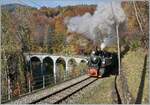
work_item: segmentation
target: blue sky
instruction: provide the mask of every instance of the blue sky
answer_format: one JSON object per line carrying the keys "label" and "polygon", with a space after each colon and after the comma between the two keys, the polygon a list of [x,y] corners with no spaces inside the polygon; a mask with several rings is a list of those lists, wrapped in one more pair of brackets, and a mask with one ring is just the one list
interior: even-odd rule
{"label": "blue sky", "polygon": [[62,6],[72,5],[83,4],[99,4],[101,2],[108,2],[112,0],[1,0],[1,3],[2,5],[5,4],[17,3],[25,5],[29,5],[30,6],[39,8],[43,6],[51,7]]}

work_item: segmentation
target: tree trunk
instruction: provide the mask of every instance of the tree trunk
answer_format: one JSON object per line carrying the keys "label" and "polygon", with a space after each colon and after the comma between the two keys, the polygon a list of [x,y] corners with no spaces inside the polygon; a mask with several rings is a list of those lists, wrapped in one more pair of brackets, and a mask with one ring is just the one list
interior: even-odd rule
{"label": "tree trunk", "polygon": [[138,16],[137,9],[135,5],[135,1],[133,1],[133,3],[135,14],[137,21],[139,25],[140,29],[144,36],[144,32],[140,21]]}

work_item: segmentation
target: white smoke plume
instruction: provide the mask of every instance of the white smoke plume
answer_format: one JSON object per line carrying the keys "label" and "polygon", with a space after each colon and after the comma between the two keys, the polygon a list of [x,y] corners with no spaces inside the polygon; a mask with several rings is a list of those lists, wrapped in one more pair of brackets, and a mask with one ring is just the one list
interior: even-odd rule
{"label": "white smoke plume", "polygon": [[[76,32],[82,34],[89,39],[93,40],[94,44],[96,42],[100,43],[104,42],[103,43],[101,46],[107,47],[106,46],[110,45],[115,42],[116,34],[115,26],[115,22],[119,23],[118,24],[122,23],[126,20],[126,16],[121,6],[121,3],[114,2],[110,3],[100,4],[97,6],[97,8],[93,15],[89,14],[91,13],[86,13],[82,16],[77,16],[70,18],[67,22],[67,27],[69,32]],[[110,34],[111,36],[112,37],[108,37]],[[108,38],[106,38],[107,36]]]}
{"label": "white smoke plume", "polygon": [[101,44],[101,49],[102,51],[105,47],[109,47],[116,43],[116,37],[114,36],[110,36],[112,35],[109,36],[104,38],[102,43]]}

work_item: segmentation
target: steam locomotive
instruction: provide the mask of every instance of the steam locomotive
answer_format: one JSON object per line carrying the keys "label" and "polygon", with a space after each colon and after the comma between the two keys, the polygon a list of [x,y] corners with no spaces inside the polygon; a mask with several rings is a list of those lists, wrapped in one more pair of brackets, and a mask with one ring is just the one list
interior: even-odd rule
{"label": "steam locomotive", "polygon": [[88,60],[88,66],[89,66],[88,70],[88,74],[89,76],[98,77],[102,77],[107,75],[108,73],[108,75],[112,74],[116,74],[118,73],[117,69],[118,71],[117,67],[118,69],[118,58],[116,53],[112,53],[104,51],[100,51],[96,50],[98,51],[92,51],[92,52]]}

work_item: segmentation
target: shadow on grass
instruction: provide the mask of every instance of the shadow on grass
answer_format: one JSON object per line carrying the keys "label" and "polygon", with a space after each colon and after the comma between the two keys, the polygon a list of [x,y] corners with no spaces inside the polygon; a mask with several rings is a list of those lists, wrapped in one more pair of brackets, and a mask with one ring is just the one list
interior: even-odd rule
{"label": "shadow on grass", "polygon": [[147,54],[145,57],[143,70],[141,80],[139,87],[138,92],[136,99],[135,104],[141,104],[143,95],[144,84],[145,80],[146,70],[147,58]]}
{"label": "shadow on grass", "polygon": [[122,104],[122,101],[117,87],[117,74],[115,77],[115,89],[116,91],[118,104]]}

